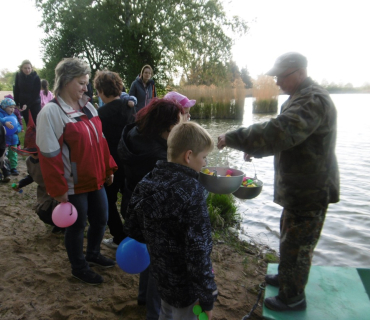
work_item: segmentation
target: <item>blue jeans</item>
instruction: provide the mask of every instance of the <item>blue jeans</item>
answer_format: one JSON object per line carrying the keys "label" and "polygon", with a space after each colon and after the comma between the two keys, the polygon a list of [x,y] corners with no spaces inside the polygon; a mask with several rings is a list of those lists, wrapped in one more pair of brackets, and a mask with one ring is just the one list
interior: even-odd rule
{"label": "blue jeans", "polygon": [[86,256],[91,257],[97,257],[100,253],[100,245],[103,238],[108,217],[108,205],[106,193],[104,187],[102,189],[86,193],[77,194],[68,196],[70,202],[76,207],[78,214],[76,222],[70,227],[66,228],[65,235],[65,245],[70,262],[72,267],[72,271],[79,272],[89,270],[89,266],[83,253],[84,231],[88,220],[90,225],[89,226],[87,234],[87,243]]}

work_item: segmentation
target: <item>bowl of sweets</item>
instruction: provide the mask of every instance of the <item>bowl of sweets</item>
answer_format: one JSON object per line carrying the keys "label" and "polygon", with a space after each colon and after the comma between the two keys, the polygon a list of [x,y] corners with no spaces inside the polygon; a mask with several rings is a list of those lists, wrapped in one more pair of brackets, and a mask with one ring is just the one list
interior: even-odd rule
{"label": "bowl of sweets", "polygon": [[260,179],[259,181],[255,175],[255,178],[245,177],[243,177],[242,183],[240,187],[234,192],[233,193],[234,196],[240,199],[252,199],[256,197],[261,193],[263,187],[263,183]]}
{"label": "bowl of sweets", "polygon": [[218,194],[229,194],[234,192],[239,188],[243,181],[244,172],[239,170],[227,167],[206,167],[200,172],[199,179],[200,183],[205,187],[207,191]]}

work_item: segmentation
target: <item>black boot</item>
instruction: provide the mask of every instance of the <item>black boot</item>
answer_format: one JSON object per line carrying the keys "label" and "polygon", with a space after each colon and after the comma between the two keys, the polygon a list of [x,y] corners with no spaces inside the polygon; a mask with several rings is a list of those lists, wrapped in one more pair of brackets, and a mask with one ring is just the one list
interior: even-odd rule
{"label": "black boot", "polygon": [[279,287],[279,279],[278,274],[269,274],[265,276],[265,280],[266,284],[277,287]]}
{"label": "black boot", "polygon": [[284,301],[278,296],[266,298],[264,302],[266,307],[271,310],[276,311],[302,311],[306,309],[307,307],[306,301],[304,292],[301,294],[295,297],[290,298],[285,301]]}

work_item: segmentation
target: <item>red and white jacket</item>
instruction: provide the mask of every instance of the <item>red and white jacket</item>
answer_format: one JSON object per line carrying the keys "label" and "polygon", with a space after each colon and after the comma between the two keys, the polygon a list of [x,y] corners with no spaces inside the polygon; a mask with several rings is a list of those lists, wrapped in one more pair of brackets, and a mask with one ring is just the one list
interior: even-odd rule
{"label": "red and white jacket", "polygon": [[83,97],[79,102],[82,107],[80,112],[78,112],[68,105],[59,96],[46,104],[37,116],[36,143],[39,149],[39,156],[41,169],[47,191],[52,197],[60,196],[68,192],[69,195],[83,193],[98,190],[103,187],[106,177],[112,174],[117,170],[117,165],[110,154],[106,140],[102,133],[102,125],[95,108],[88,101],[88,97]]}

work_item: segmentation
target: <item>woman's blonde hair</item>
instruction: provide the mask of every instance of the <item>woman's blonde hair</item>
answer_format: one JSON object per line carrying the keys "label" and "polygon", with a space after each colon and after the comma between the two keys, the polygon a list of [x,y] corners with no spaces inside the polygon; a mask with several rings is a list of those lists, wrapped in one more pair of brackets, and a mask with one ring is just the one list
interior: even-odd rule
{"label": "woman's blonde hair", "polygon": [[23,66],[26,64],[30,64],[31,66],[32,71],[33,69],[32,63],[28,60],[23,60],[20,66],[19,67],[19,71],[22,71]]}
{"label": "woman's blonde hair", "polygon": [[195,122],[181,122],[174,126],[169,135],[167,142],[168,149],[167,150],[168,160],[177,159],[180,155],[189,150],[191,150],[196,156],[201,152],[209,150],[210,152],[214,147],[214,143],[209,133],[203,128]]}
{"label": "woman's blonde hair", "polygon": [[55,69],[54,94],[55,97],[57,97],[62,88],[76,77],[80,77],[84,75],[89,75],[90,77],[91,71],[90,66],[84,61],[78,58],[66,58],[59,62]]}

